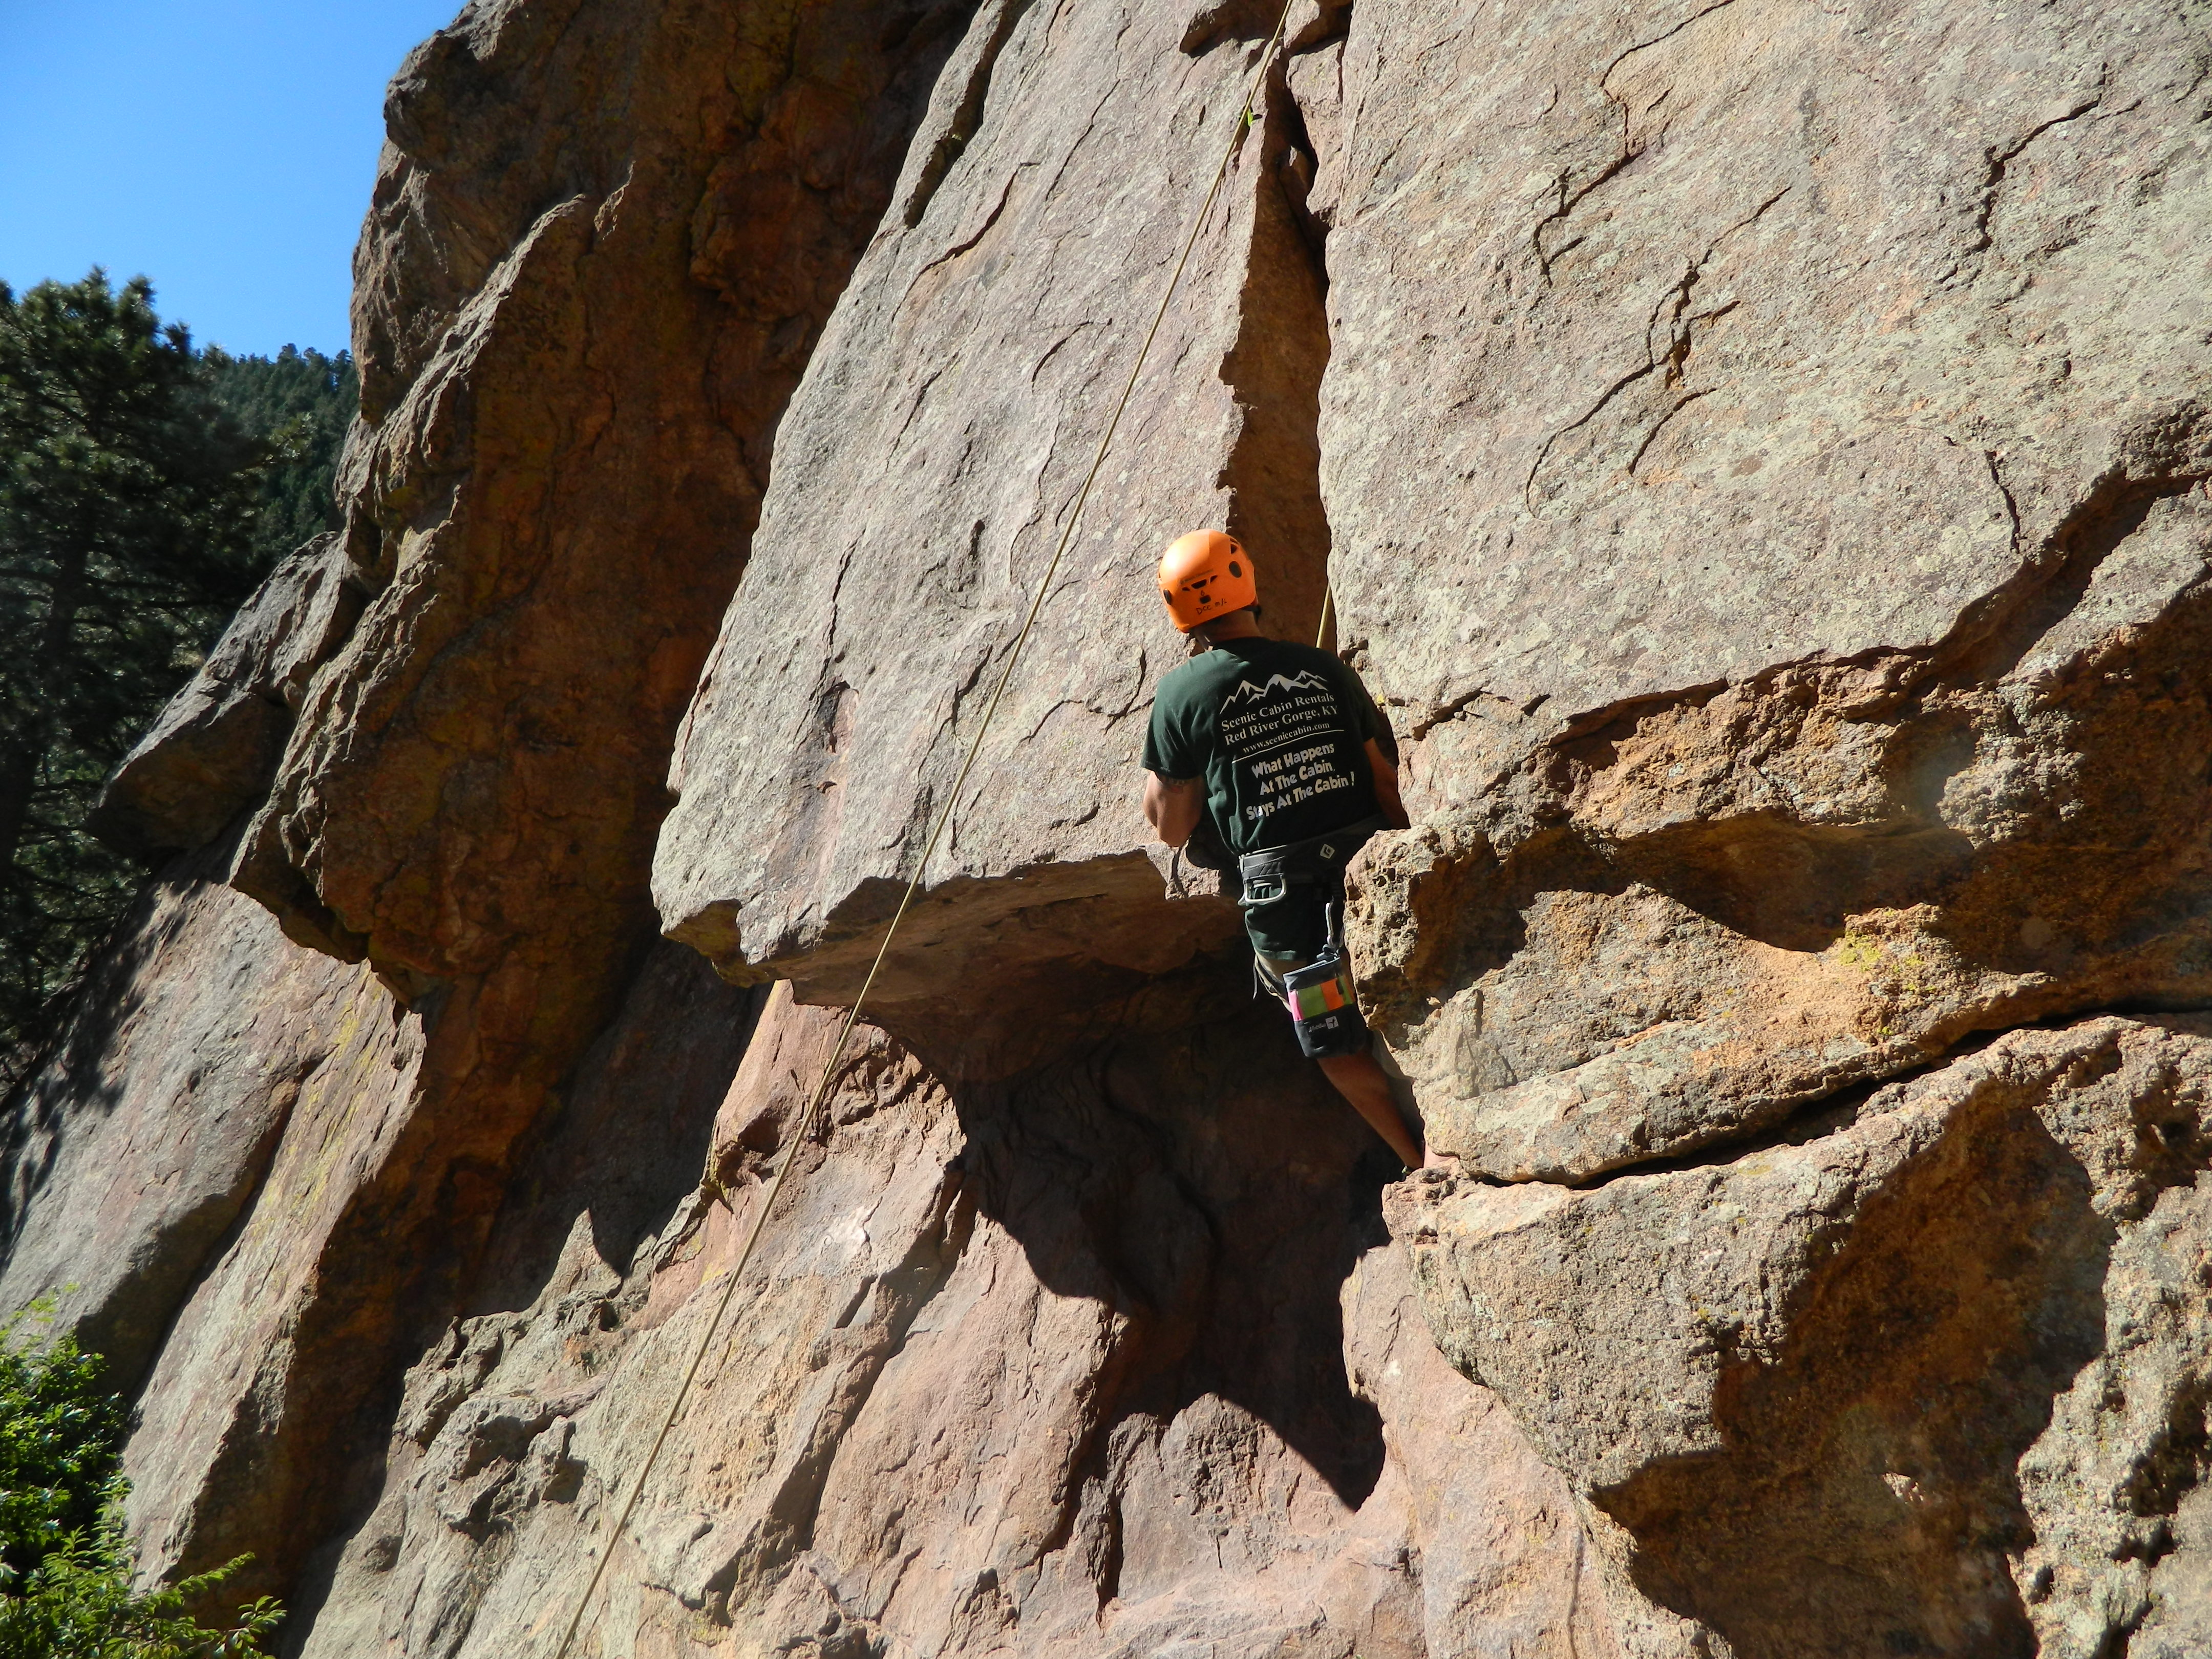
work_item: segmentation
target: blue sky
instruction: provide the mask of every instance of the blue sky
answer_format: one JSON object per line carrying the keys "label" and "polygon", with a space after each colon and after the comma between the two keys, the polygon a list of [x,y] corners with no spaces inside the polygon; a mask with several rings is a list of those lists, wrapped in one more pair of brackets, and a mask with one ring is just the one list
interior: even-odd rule
{"label": "blue sky", "polygon": [[289,343],[333,352],[347,344],[350,256],[368,203],[382,134],[382,89],[410,48],[458,13],[462,0],[117,0],[87,10],[33,0],[0,0],[0,277],[19,291],[49,276],[73,281],[97,263],[116,278],[148,275],[163,318],[188,323],[198,342],[267,356]]}

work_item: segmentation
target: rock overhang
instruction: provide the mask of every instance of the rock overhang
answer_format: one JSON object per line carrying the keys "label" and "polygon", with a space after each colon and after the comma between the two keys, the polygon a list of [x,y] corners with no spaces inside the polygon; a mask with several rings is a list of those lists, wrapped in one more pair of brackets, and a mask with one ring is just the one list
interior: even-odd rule
{"label": "rock overhang", "polygon": [[[1131,998],[1147,984],[1211,955],[1235,954],[1242,933],[1235,909],[1203,872],[1171,872],[1163,849],[1046,862],[1000,874],[952,876],[918,888],[878,969],[878,950],[906,893],[906,884],[885,877],[860,880],[827,918],[804,921],[776,945],[748,949],[738,907],[708,906],[669,936],[699,951],[733,982],[784,980],[802,1003],[851,1006],[866,987],[868,1019],[925,1048],[940,1076],[965,1078],[1018,1069],[1081,1032],[1098,1030],[1102,1004],[1129,1016]],[[1166,890],[1169,879],[1188,884],[1181,897]],[[1161,1012],[1173,1024],[1188,1017],[1188,1010]]]}

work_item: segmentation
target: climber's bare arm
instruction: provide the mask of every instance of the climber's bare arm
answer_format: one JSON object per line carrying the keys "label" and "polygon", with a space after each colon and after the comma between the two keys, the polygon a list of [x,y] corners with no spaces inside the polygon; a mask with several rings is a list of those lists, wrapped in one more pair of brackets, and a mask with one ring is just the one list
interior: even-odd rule
{"label": "climber's bare arm", "polygon": [[1409,818],[1402,802],[1399,788],[1397,766],[1382,750],[1376,741],[1370,738],[1365,742],[1364,750],[1372,769],[1374,787],[1379,806],[1387,824],[1393,829],[1409,828]]}
{"label": "climber's bare arm", "polygon": [[1201,780],[1170,780],[1148,772],[1143,796],[1144,814],[1163,843],[1171,848],[1182,848],[1194,829],[1204,807]]}

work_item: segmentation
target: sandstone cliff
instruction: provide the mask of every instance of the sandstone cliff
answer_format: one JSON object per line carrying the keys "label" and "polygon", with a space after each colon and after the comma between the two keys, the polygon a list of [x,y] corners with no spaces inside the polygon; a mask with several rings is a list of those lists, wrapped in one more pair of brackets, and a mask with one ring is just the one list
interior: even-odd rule
{"label": "sandstone cliff", "polygon": [[[167,855],[49,1068],[9,1108],[3,1301],[51,1291],[139,1399],[131,1518],[150,1571],[187,1572],[252,1549],[249,1589],[286,1596],[291,1655],[549,1656],[599,1552],[614,1551],[583,1654],[1424,1656],[2185,1656],[2212,1648],[2212,15],[2191,0],[1300,4],[1103,478],[816,1133],[793,1146],[793,1120],[954,775],[1275,17],[1272,5],[963,0],[476,0],[401,70],[356,277],[364,406],[341,470],[347,528],[281,569],[110,787],[105,832]],[[1353,872],[1362,994],[1448,1170],[1406,1181],[1251,1000],[1230,906],[1168,895],[1133,800],[1150,685],[1180,654],[1148,578],[1165,534],[1216,521],[1260,550],[1272,624],[1309,633],[1332,584],[1340,636],[1401,736],[1413,830],[1378,839]],[[784,1154],[798,1163],[628,1534],[612,1522]]]}

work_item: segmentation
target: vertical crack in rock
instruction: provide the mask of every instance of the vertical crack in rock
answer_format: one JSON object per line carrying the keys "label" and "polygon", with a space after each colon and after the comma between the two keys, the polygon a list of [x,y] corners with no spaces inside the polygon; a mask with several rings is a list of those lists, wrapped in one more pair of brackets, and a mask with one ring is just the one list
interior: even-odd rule
{"label": "vertical crack in rock", "polygon": [[[920,220],[895,220],[873,243],[790,417],[754,558],[686,726],[675,770],[682,796],[662,830],[654,878],[665,928],[736,978],[787,975],[806,1001],[846,1002],[866,976],[951,770],[961,764],[991,676],[1087,470],[1187,222],[1230,134],[1250,53],[1228,40],[1183,61],[1178,20],[1031,12],[981,18],[931,117],[938,135],[970,131]],[[871,994],[872,1013],[904,1038],[963,1028],[958,1076],[1012,1075],[1097,1024],[1097,1006],[1140,1007],[1145,981],[1224,941],[1235,920],[1218,902],[1170,903],[1134,798],[1148,683],[1174,649],[1148,571],[1171,526],[1231,520],[1252,537],[1281,631],[1308,631],[1318,618],[1328,536],[1316,484],[1315,389],[1328,351],[1321,278],[1276,173],[1296,131],[1279,82],[1191,263],[1030,648],[978,763],[975,782]],[[793,716],[833,684],[848,688],[854,738],[833,756]],[[772,690],[797,661],[817,680],[797,704]],[[990,352],[1024,364],[1019,380],[982,374]]]}
{"label": "vertical crack in rock", "polygon": [[1240,426],[1218,481],[1231,494],[1226,527],[1253,552],[1268,629],[1277,637],[1310,641],[1321,623],[1330,537],[1320,488],[1319,397],[1329,352],[1327,307],[1326,229],[1312,217],[1306,200],[1317,161],[1287,79],[1287,59],[1279,58],[1263,90],[1263,111],[1247,142],[1248,161],[1257,172],[1252,185],[1253,229],[1237,308],[1238,331],[1219,371],[1235,399]]}
{"label": "vertical crack in rock", "polygon": [[[1358,10],[1298,8],[1281,65],[1056,583],[963,811],[850,1066],[594,1612],[609,1650],[856,1653],[1620,1654],[2180,1656],[2207,1649],[2205,1024],[2158,1009],[2212,1001],[2212,461],[2204,416],[2205,31],[2187,8],[1717,5]],[[507,1654],[543,1640],[551,1585],[597,1550],[837,1021],[794,1000],[850,999],[1075,490],[1275,10],[1270,0],[1146,7],[486,0],[402,72],[359,274],[363,419],[343,459],[346,535],[276,586],[116,784],[111,833],[151,848],[246,829],[234,873],[313,955],[202,881],[150,905],[118,961],[112,1020],[48,1076],[11,1162],[9,1286],[44,1286],[73,1251],[109,1262],[68,1315],[150,1332],[131,1518],[157,1571],[255,1550],[300,1656]],[[1364,855],[1354,940],[1375,1016],[1457,1173],[1384,1186],[1381,1155],[1248,989],[1226,906],[1164,901],[1132,788],[1151,684],[1177,653],[1149,580],[1164,534],[1226,521],[1267,558],[1274,629],[1303,635],[1333,569],[1346,641],[1405,730],[1413,830]],[[653,890],[675,945],[647,948],[642,851],[658,840]]]}
{"label": "vertical crack in rock", "polygon": [[923,125],[922,136],[927,143],[917,142],[896,194],[902,203],[899,215],[908,229],[918,226],[945,178],[980,127],[994,70],[1008,39],[1033,0],[987,0],[967,40],[948,64],[936,99],[957,93],[950,110]]}

